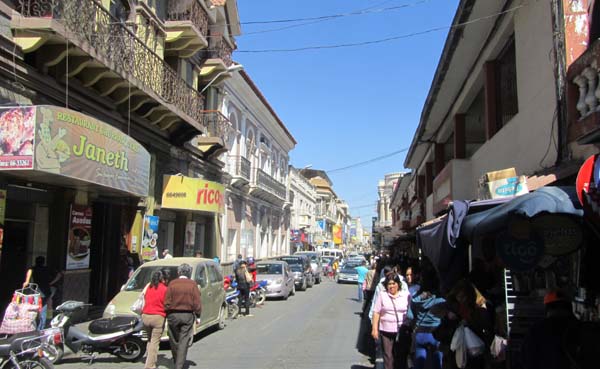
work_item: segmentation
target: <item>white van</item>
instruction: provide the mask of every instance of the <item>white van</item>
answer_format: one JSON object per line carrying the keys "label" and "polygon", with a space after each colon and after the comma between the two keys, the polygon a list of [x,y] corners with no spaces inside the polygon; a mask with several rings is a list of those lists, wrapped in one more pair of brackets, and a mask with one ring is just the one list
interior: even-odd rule
{"label": "white van", "polygon": [[331,249],[325,248],[327,249],[321,249],[320,252],[321,257],[334,257],[340,259],[342,259],[344,256],[343,251],[339,249]]}

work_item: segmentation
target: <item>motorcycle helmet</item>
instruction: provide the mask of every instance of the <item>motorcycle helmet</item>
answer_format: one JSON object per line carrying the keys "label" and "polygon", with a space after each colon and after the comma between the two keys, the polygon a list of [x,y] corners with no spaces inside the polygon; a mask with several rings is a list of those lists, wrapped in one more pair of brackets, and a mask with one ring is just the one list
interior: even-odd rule
{"label": "motorcycle helmet", "polygon": [[255,262],[253,257],[248,257],[247,262],[249,264],[254,264],[254,262]]}

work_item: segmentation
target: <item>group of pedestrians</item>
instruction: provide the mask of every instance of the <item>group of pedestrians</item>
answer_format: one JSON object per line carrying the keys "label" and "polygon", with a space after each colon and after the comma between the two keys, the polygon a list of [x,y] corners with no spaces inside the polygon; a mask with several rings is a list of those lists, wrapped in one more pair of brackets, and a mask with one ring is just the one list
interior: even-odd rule
{"label": "group of pedestrians", "polygon": [[200,291],[195,281],[191,279],[192,268],[189,264],[183,263],[177,269],[177,278],[172,280],[168,269],[154,271],[151,277],[151,281],[144,289],[144,307],[142,311],[142,319],[149,338],[147,346],[147,356],[145,364],[145,369],[156,369],[157,357],[160,340],[164,330],[165,321],[168,322],[168,332],[173,361],[176,369],[183,369],[186,360],[188,348],[191,342],[195,323],[200,324],[200,319],[202,306]]}

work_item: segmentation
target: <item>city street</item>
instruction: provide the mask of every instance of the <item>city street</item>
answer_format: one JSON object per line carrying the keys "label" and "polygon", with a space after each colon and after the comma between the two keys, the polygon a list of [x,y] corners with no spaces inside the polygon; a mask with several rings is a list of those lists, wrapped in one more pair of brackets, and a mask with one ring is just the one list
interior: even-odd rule
{"label": "city street", "polygon": [[[286,369],[360,369],[373,367],[366,358],[354,350],[358,330],[360,305],[356,300],[356,286],[348,284],[342,285],[326,280],[303,293],[299,291],[287,301],[277,300],[268,300],[264,306],[250,311],[255,316],[239,318],[230,322],[223,331],[210,331],[195,342],[188,354],[188,363],[190,369],[253,369],[267,369],[271,368]],[[93,368],[106,369],[119,369],[143,368],[143,362],[125,363],[107,355],[101,355],[93,364]],[[72,369],[90,368],[81,358],[71,357],[66,358],[57,368]],[[172,368],[171,353],[166,345],[159,352],[159,368]]]}

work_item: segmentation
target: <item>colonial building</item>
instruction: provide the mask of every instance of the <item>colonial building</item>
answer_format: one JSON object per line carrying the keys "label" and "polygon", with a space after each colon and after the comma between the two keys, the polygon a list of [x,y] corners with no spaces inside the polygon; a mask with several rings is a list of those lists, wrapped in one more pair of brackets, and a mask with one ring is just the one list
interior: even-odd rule
{"label": "colonial building", "polygon": [[150,260],[167,247],[175,255],[193,255],[200,251],[206,256],[217,256],[220,249],[220,214],[224,213],[223,164],[218,158],[225,134],[232,129],[227,120],[213,119],[210,110],[219,100],[212,87],[236,72],[231,58],[236,36],[240,33],[236,1],[227,1],[226,6],[213,6],[212,1],[196,0],[161,1],[93,0],[21,0],[0,2],[1,41],[0,46],[0,100],[5,108],[0,111],[3,152],[0,159],[0,192],[4,241],[2,248],[0,272],[6,278],[0,291],[0,300],[6,301],[14,289],[22,284],[25,271],[36,256],[45,256],[52,269],[65,270],[63,298],[102,304],[108,302],[126,279],[129,270],[142,259]]}
{"label": "colonial building", "polygon": [[[334,247],[334,245],[341,245],[341,224],[338,223],[338,197],[333,188],[333,184],[327,175],[325,171],[312,169],[301,169],[300,174],[309,180],[312,185],[316,188],[317,194],[316,213],[318,229],[315,238],[315,244],[319,247]],[[339,237],[334,240],[334,233],[338,233]]]}
{"label": "colonial building", "polygon": [[225,226],[222,231],[224,241],[221,258],[224,262],[233,261],[238,253],[245,257],[265,258],[289,253],[290,213],[290,203],[287,183],[289,175],[289,152],[296,146],[296,141],[248,74],[242,71],[226,81],[222,90],[224,97],[221,113],[232,123],[233,131],[227,137],[227,154],[221,157],[226,164],[229,181],[226,192],[227,210],[225,216]]}
{"label": "colonial building", "polygon": [[305,177],[301,175],[298,169],[291,166],[289,168],[289,191],[291,206],[291,245],[294,251],[301,249],[308,249],[314,240],[315,233],[317,232],[317,220],[316,216],[317,202],[317,194],[315,186]]}

